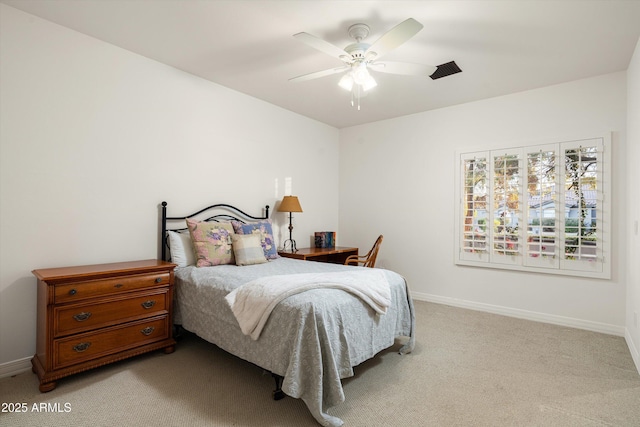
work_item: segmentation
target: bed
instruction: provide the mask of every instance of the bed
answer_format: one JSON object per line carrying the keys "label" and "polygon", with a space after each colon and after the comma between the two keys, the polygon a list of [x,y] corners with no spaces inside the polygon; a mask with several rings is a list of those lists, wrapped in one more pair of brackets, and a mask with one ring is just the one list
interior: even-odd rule
{"label": "bed", "polygon": [[[327,413],[327,409],[345,400],[341,379],[354,376],[353,368],[400,341],[400,354],[410,353],[415,344],[415,323],[413,305],[406,282],[400,275],[393,271],[298,260],[278,256],[273,241],[268,205],[259,216],[253,216],[228,204],[215,204],[186,216],[167,216],[167,202],[162,202],[161,250],[162,258],[176,263],[175,308],[174,323],[228,352],[268,371],[276,378],[275,399],[282,393],[303,400],[314,418],[323,426],[341,426],[343,421]],[[204,267],[193,265],[199,263],[198,237],[193,228],[217,227],[231,221],[241,233],[258,235],[266,262],[243,264],[244,256],[236,256],[236,262]],[[239,317],[237,301],[250,286],[262,284],[270,292],[278,284],[294,283],[299,279],[307,279],[306,291],[290,291],[291,287],[274,302],[269,303],[268,314],[260,316],[260,331],[251,333],[238,322],[245,320]],[[367,288],[369,279],[373,289],[386,289],[381,294],[359,293],[361,289]],[[365,281],[365,287],[345,288],[349,279]],[[344,278],[346,285],[337,285],[333,279],[311,281],[311,277]],[[381,309],[375,306],[386,298],[387,305]],[[241,248],[240,237],[235,235],[234,240]]]}

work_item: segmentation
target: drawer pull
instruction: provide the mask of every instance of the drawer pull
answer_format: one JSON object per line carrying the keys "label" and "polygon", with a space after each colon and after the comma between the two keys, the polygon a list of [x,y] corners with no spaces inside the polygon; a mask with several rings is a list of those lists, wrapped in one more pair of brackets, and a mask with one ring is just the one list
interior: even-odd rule
{"label": "drawer pull", "polygon": [[77,290],[76,289],[72,289],[67,293],[72,296],[76,294],[77,292]]}
{"label": "drawer pull", "polygon": [[158,278],[156,278],[155,281],[156,283],[160,283],[162,282],[162,278],[160,277]]}
{"label": "drawer pull", "polygon": [[73,347],[73,350],[79,353],[86,351],[90,346],[91,344],[91,342],[83,342],[78,344]]}
{"label": "drawer pull", "polygon": [[152,308],[156,303],[156,301],[152,300],[148,300],[142,303],[141,304],[143,308],[148,309]]}
{"label": "drawer pull", "polygon": [[90,312],[83,312],[73,315],[73,317],[76,321],[80,322],[85,321],[91,317],[92,313]]}
{"label": "drawer pull", "polygon": [[124,286],[123,284],[117,284],[113,286],[116,288],[120,288]]}
{"label": "drawer pull", "polygon": [[154,332],[155,328],[155,327],[150,326],[145,328],[140,331],[143,335],[148,336]]}

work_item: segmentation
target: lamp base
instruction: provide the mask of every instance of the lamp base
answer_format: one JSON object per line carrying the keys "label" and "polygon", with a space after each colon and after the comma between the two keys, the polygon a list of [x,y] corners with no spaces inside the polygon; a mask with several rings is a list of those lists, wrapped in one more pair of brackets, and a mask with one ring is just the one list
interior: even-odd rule
{"label": "lamp base", "polygon": [[283,246],[283,250],[287,251],[287,244],[288,242],[290,247],[289,249],[291,253],[294,253],[298,251],[295,240],[291,239],[287,239],[286,241],[285,239]]}

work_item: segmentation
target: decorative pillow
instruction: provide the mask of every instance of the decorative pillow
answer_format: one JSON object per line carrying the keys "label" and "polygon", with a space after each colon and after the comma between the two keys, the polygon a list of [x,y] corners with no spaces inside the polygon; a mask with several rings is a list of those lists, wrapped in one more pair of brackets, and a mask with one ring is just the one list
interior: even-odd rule
{"label": "decorative pillow", "polygon": [[208,222],[204,221],[200,222],[186,219],[187,225],[191,238],[196,260],[196,267],[212,266],[235,263],[231,237],[234,233],[232,225],[228,223]]}
{"label": "decorative pillow", "polygon": [[253,234],[258,234],[261,238],[261,243],[266,259],[275,259],[279,257],[273,236],[272,223],[270,219],[267,220],[245,224],[239,221],[230,221],[236,234],[244,235]]}
{"label": "decorative pillow", "polygon": [[195,256],[190,233],[184,232],[168,231],[169,245],[171,257],[171,261],[181,267],[189,266],[196,264]]}
{"label": "decorative pillow", "polygon": [[232,235],[233,250],[235,257],[236,265],[241,265],[239,266],[258,264],[267,262],[261,243],[261,237],[257,234],[242,235],[236,234]]}

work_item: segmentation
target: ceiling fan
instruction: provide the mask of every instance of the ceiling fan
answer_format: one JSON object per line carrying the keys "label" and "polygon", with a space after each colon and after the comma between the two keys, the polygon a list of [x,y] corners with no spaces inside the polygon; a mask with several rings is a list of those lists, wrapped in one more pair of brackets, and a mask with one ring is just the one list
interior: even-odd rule
{"label": "ceiling fan", "polygon": [[372,44],[362,42],[370,33],[369,27],[365,24],[355,24],[349,27],[348,34],[355,42],[342,49],[326,41],[304,32],[295,34],[294,37],[302,42],[343,62],[343,66],[306,74],[289,79],[291,81],[305,81],[341,73],[346,73],[339,82],[339,86],[352,93],[351,105],[355,107],[354,97],[357,102],[357,108],[360,109],[360,98],[369,90],[378,85],[368,70],[385,73],[414,76],[429,76],[433,79],[456,73],[461,71],[453,61],[439,66],[424,65],[404,62],[388,61],[379,61],[383,56],[407,41],[420,31],[424,26],[412,18],[409,18],[391,29]]}

